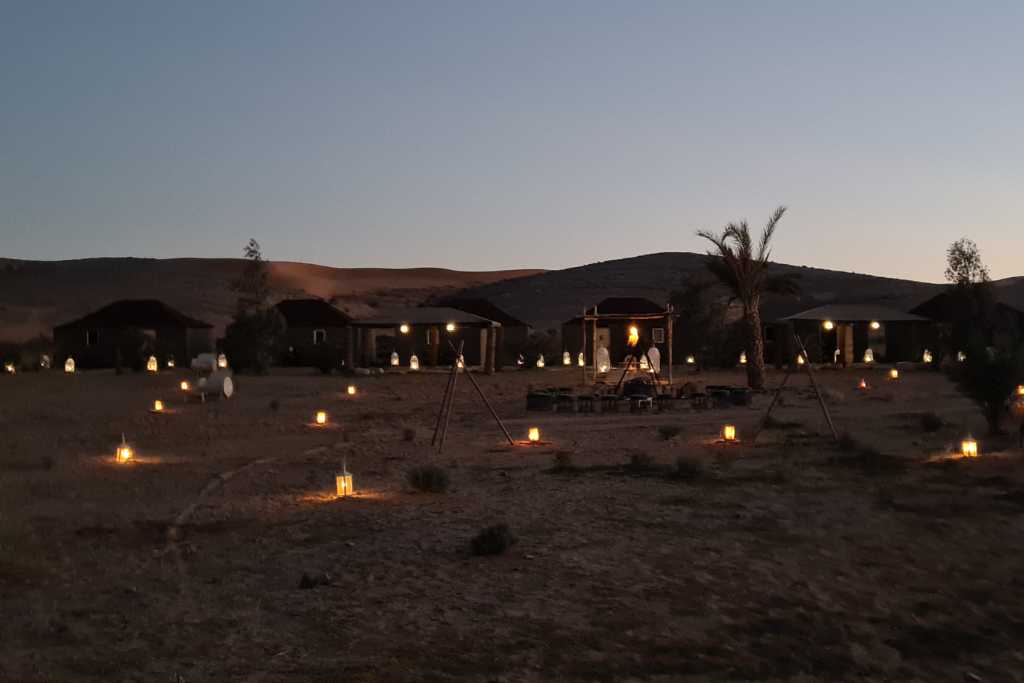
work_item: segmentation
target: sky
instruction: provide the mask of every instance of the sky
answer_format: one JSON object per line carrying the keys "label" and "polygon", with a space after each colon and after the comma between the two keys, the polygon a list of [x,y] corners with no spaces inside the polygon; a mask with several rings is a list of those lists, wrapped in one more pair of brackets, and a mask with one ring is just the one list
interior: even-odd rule
{"label": "sky", "polygon": [[653,252],[706,250],[695,231],[747,218],[758,230],[777,205],[790,207],[776,234],[773,257],[781,262],[933,281],[942,280],[945,248],[962,235],[976,240],[994,278],[1024,273],[1024,2],[792,2],[589,0],[296,2],[5,0],[0,23],[0,257],[52,260],[101,256],[238,256],[249,236],[259,239],[268,258],[344,267],[559,268]]}

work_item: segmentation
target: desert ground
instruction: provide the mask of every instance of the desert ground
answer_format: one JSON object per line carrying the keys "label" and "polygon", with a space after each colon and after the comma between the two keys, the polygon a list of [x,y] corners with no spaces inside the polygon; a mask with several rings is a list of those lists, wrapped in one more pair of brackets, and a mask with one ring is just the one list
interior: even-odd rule
{"label": "desert ground", "polygon": [[[187,374],[27,373],[0,378],[0,681],[667,681],[734,680],[1015,681],[1024,679],[1024,476],[1013,441],[987,438],[980,412],[939,373],[908,367],[894,383],[880,369],[818,372],[835,423],[857,443],[835,446],[805,375],[790,380],[772,426],[751,440],[770,395],[758,395],[752,406],[698,410],[680,405],[665,413],[526,413],[526,389],[577,385],[576,370],[507,371],[477,379],[518,440],[534,425],[542,429],[542,445],[509,447],[465,377],[460,380],[445,452],[439,456],[429,443],[446,375],[430,372],[344,379],[298,370],[238,379],[232,400],[185,404],[175,386]],[[474,556],[469,541],[482,527],[506,522],[519,541],[500,556]],[[447,493],[416,493],[406,481],[409,468],[426,462],[446,468],[452,480]],[[980,437],[982,457],[956,460],[948,455],[968,430]],[[703,383],[742,383],[739,370],[686,375],[678,368],[676,377]],[[356,494],[339,500],[332,492],[342,457],[353,474]],[[122,432],[136,451],[133,462],[113,461]],[[716,441],[724,423],[736,424],[741,444]],[[328,428],[309,426],[317,409],[329,411]],[[166,401],[168,414],[149,413],[153,399]],[[853,389],[862,375],[873,385],[868,393]],[[300,589],[304,573],[318,585]]]}

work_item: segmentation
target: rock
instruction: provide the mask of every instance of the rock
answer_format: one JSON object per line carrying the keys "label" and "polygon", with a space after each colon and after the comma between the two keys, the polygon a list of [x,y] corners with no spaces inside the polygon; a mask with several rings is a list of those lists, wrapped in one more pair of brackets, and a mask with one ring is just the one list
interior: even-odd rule
{"label": "rock", "polygon": [[330,575],[326,572],[317,573],[312,575],[304,572],[299,583],[299,588],[306,590],[315,588],[324,585],[330,585],[331,581]]}

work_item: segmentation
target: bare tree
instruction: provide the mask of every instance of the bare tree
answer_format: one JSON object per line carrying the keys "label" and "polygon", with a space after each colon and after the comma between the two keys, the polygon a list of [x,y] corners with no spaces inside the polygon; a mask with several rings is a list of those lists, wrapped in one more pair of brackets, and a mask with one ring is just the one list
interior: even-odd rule
{"label": "bare tree", "polygon": [[781,205],[771,216],[755,248],[747,221],[728,224],[719,235],[702,229],[697,235],[711,242],[714,248],[707,254],[711,257],[706,264],[711,272],[731,293],[742,305],[745,333],[746,366],[749,386],[754,389],[763,389],[765,382],[764,344],[760,312],[760,301],[764,293],[794,293],[798,289],[793,277],[786,275],[769,275],[768,270],[771,252],[769,246],[778,223],[787,210]]}

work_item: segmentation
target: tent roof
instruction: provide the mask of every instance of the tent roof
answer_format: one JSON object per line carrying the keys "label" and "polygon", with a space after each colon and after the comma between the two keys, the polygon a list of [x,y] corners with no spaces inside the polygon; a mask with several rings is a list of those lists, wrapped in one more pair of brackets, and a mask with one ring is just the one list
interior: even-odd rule
{"label": "tent roof", "polygon": [[122,327],[153,328],[172,326],[195,329],[208,329],[214,327],[211,324],[189,317],[158,300],[152,299],[142,300],[122,300],[114,302],[81,318],[56,326],[55,329],[78,327],[101,328],[118,328]]}
{"label": "tent roof", "polygon": [[320,299],[290,299],[281,301],[275,306],[289,326],[310,326],[343,327],[349,325],[352,319],[332,305]]}
{"label": "tent roof", "polygon": [[[638,297],[609,297],[597,304],[598,315],[619,315],[652,314],[664,313],[666,308],[646,298]],[[594,307],[589,307],[587,311],[592,311]]]}
{"label": "tent roof", "polygon": [[796,313],[780,319],[783,321],[796,321],[800,320],[817,321],[831,320],[838,322],[867,322],[871,321],[888,322],[909,322],[928,321],[924,317],[884,306],[868,304],[828,304]]}
{"label": "tent roof", "polygon": [[448,297],[437,301],[438,305],[452,308],[497,322],[506,327],[528,327],[528,324],[514,317],[495,305],[490,300],[483,298],[470,298]]}
{"label": "tent roof", "polygon": [[373,317],[363,318],[353,321],[353,325],[363,327],[396,327],[403,323],[413,325],[444,325],[451,322],[461,325],[480,327],[500,326],[500,324],[489,319],[450,307],[414,307],[412,308],[396,309],[384,311]]}

